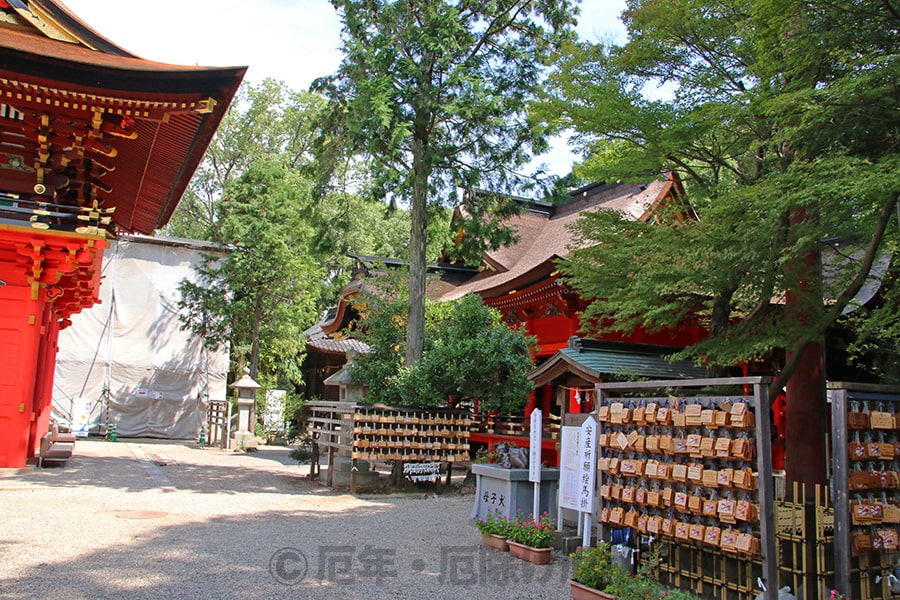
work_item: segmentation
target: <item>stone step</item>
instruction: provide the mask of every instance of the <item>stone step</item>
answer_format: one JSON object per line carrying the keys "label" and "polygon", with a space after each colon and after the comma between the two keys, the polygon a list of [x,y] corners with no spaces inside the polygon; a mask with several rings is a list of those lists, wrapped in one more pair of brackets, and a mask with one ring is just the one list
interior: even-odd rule
{"label": "stone step", "polygon": [[[554,547],[560,550],[567,555],[574,553],[579,548],[583,546],[583,538],[573,531],[571,532],[562,532],[570,535],[557,535],[554,540]],[[591,547],[597,544],[597,540],[596,536],[592,536],[590,540]]]}

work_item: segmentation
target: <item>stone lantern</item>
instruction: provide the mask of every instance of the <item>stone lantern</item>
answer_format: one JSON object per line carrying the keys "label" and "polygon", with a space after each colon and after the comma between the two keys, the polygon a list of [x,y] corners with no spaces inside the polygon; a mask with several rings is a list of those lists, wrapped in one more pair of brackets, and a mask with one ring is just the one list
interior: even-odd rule
{"label": "stone lantern", "polygon": [[347,362],[342,368],[330,376],[323,381],[324,385],[339,386],[339,401],[344,402],[359,402],[365,397],[366,386],[354,380],[350,374],[357,353],[351,349],[346,352]]}
{"label": "stone lantern", "polygon": [[257,449],[257,440],[254,433],[255,425],[255,414],[256,392],[261,386],[249,376],[249,369],[245,367],[243,377],[231,385],[237,392],[237,399],[238,421],[237,431],[233,432],[231,438],[231,448],[236,449],[253,450]]}

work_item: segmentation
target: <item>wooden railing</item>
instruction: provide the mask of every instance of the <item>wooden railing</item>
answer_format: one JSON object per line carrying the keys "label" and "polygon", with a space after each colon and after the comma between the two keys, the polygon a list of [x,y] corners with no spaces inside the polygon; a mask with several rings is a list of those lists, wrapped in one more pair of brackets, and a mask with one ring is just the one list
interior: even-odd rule
{"label": "wooden railing", "polygon": [[[472,417],[472,432],[480,434],[498,436],[529,437],[530,429],[530,418],[523,415],[501,415],[480,414]],[[542,429],[544,438],[558,439],[561,428],[561,422],[560,417],[553,415],[545,415],[542,420]]]}

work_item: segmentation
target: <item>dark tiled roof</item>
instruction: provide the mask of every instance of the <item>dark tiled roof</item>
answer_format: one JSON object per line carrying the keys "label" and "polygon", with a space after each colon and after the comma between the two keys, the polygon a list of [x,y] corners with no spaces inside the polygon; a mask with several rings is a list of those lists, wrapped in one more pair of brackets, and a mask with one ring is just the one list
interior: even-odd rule
{"label": "dark tiled roof", "polygon": [[351,350],[357,353],[365,353],[369,351],[368,346],[362,342],[354,339],[348,338],[335,340],[333,336],[323,332],[321,323],[318,323],[305,332],[306,342],[308,346],[322,352],[328,353],[343,354]]}
{"label": "dark tiled roof", "polygon": [[485,270],[462,285],[453,286],[441,296],[445,301],[458,298],[468,293],[482,293],[512,281],[533,270],[555,260],[569,255],[572,248],[572,235],[570,228],[584,212],[603,209],[616,210],[631,219],[637,220],[643,218],[668,188],[669,181],[661,179],[647,184],[615,184],[583,188],[580,195],[573,195],[573,200],[550,211],[528,211],[510,219],[508,223],[516,230],[517,242],[487,254],[485,261],[494,266],[496,270]]}

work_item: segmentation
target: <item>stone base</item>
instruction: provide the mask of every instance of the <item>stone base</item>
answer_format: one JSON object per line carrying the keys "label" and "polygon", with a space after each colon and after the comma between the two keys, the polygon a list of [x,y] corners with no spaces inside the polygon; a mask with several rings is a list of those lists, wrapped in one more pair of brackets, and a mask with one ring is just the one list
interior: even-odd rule
{"label": "stone base", "polygon": [[238,431],[232,434],[230,448],[235,451],[243,450],[248,451],[256,450],[258,446],[258,441],[255,435],[251,433]]}
{"label": "stone base", "polygon": [[[334,456],[334,473],[332,481],[332,486],[349,486],[352,463],[351,459],[340,456]],[[378,472],[371,471],[368,461],[358,460],[357,465],[356,482],[358,486],[367,484],[377,480],[379,476]],[[320,476],[320,481],[328,481],[328,467],[322,469]]]}
{"label": "stone base", "polygon": [[567,528],[556,532],[551,545],[555,549],[563,551],[567,555],[575,550],[574,549],[573,541],[577,540],[577,546],[581,545],[582,537],[577,535],[577,530]]}
{"label": "stone base", "polygon": [[[567,555],[573,553],[579,548],[583,546],[583,537],[576,534],[578,533],[573,531],[568,535],[564,532],[561,536],[559,532],[554,540],[554,548],[559,543],[558,549],[562,550]],[[595,546],[597,544],[597,540],[596,536],[591,536],[590,541],[591,546]]]}

